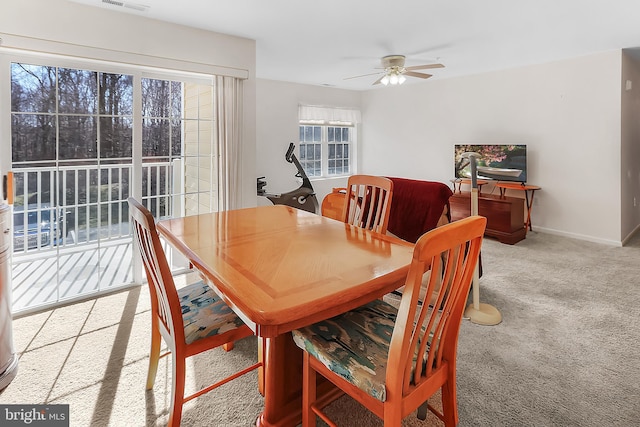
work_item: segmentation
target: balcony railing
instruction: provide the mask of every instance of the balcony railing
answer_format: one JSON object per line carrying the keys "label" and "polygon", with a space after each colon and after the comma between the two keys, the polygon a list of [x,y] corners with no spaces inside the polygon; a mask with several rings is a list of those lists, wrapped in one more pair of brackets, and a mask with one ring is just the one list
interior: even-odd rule
{"label": "balcony railing", "polygon": [[[127,202],[133,167],[130,163],[94,166],[35,167],[14,169],[14,178],[16,191],[14,207],[14,252],[18,254],[49,250],[55,247],[73,247],[103,241],[130,238],[128,206]],[[174,163],[165,162],[143,163],[142,188],[142,201],[156,217],[171,216],[172,186]]]}
{"label": "balcony railing", "polygon": [[[133,164],[109,164],[105,165],[81,165],[58,167],[26,167],[13,169],[15,189],[13,227],[13,273],[12,284],[14,313],[57,303],[62,300],[73,299],[132,283],[132,243],[127,199],[131,193]],[[156,217],[168,217],[180,204],[180,197],[170,194],[175,186],[175,174],[181,173],[179,162],[148,162],[142,165],[142,201]]]}

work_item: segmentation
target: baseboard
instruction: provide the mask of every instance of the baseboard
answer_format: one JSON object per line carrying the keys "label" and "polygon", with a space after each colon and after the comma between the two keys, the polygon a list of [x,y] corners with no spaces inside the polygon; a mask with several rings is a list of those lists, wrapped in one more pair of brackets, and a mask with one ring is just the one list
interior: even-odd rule
{"label": "baseboard", "polygon": [[618,241],[606,239],[599,238],[587,235],[562,231],[543,227],[538,226],[534,226],[534,231],[566,237],[587,241],[595,243],[605,244],[610,246],[623,247],[623,241]]}
{"label": "baseboard", "polygon": [[37,306],[29,309],[21,310],[17,313],[13,313],[12,318],[15,319],[48,311],[54,308],[59,308],[93,299],[131,290],[134,288],[143,286],[141,284],[133,283],[118,286],[112,289],[99,292],[94,292],[81,295],[61,301],[55,301]]}

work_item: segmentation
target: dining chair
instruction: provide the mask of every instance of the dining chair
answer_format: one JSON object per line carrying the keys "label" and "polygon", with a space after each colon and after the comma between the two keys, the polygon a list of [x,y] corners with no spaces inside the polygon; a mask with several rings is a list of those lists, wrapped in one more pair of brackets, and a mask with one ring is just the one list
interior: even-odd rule
{"label": "dining chair", "polygon": [[356,226],[380,233],[385,234],[387,230],[393,192],[393,183],[390,179],[381,176],[361,175],[351,175],[348,180],[342,213],[342,221]]}
{"label": "dining chair", "polygon": [[332,192],[327,194],[324,198],[321,204],[321,214],[322,216],[342,221],[343,217],[344,199],[346,196],[346,188],[336,187],[332,189]]}
{"label": "dining chair", "polygon": [[[384,427],[400,426],[402,419],[417,410],[418,418],[425,419],[428,408],[449,427],[458,424],[456,390],[456,359],[458,334],[486,224],[486,217],[473,216],[434,229],[421,236],[415,246],[412,260],[398,308],[382,300],[376,300],[336,317],[293,331],[293,340],[303,351],[303,396],[302,427],[315,426],[316,416],[320,416],[329,426],[335,426],[316,403],[316,377],[319,373],[384,421]],[[435,305],[418,303],[423,273],[428,268],[432,271],[427,287],[427,300],[435,296]],[[442,412],[428,404],[428,399],[439,390],[442,396]]]}
{"label": "dining chair", "polygon": [[[146,389],[151,390],[154,385],[159,359],[170,354],[172,358],[172,376],[171,403],[168,426],[180,426],[183,404],[261,366],[260,362],[254,364],[190,395],[185,396],[186,358],[222,346],[227,352],[233,348],[232,342],[254,334],[242,321],[217,295],[207,284],[200,280],[181,288],[177,289],[158,235],[152,214],[142,205],[133,198],[128,198],[134,233],[134,239],[140,252],[144,266],[150,291],[152,319],[151,326],[151,347]],[[169,351],[160,355],[161,339],[164,339]]]}

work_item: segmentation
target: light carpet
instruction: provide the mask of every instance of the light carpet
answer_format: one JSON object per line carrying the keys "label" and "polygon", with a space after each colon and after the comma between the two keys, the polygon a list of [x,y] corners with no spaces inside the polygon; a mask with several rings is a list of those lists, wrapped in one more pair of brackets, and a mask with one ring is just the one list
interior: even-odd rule
{"label": "light carpet", "polygon": [[[498,326],[481,326],[463,320],[458,347],[458,403],[461,426],[636,426],[640,417],[640,238],[621,248],[587,242],[531,231],[525,240],[511,246],[486,238],[482,255],[484,274],[480,282],[480,301],[496,306],[504,318]],[[149,296],[145,286],[14,320],[14,343],[20,355],[19,374],[0,396],[0,403],[70,404],[71,426],[153,426],[166,424],[170,392],[170,370],[166,358],[162,360],[153,392],[144,392],[149,346]],[[256,387],[257,376],[254,372],[184,405],[183,426],[252,426],[264,402]],[[215,350],[190,360],[187,389],[191,391],[257,359],[256,338],[247,338],[237,343],[234,351]],[[330,405],[328,412],[341,427],[379,426],[383,423],[345,396]],[[434,426],[442,424],[432,414],[425,423],[410,415],[402,426]]]}

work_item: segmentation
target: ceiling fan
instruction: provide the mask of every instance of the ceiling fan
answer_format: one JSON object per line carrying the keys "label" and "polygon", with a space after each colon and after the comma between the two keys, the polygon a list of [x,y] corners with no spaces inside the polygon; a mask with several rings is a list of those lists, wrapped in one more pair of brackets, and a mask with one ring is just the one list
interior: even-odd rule
{"label": "ceiling fan", "polygon": [[387,55],[382,58],[381,62],[383,70],[382,72],[371,73],[347,78],[344,80],[363,77],[383,73],[373,84],[394,85],[402,84],[406,80],[406,76],[421,78],[426,79],[433,75],[414,71],[418,70],[442,68],[445,66],[441,64],[434,64],[420,65],[405,67],[405,55]]}

